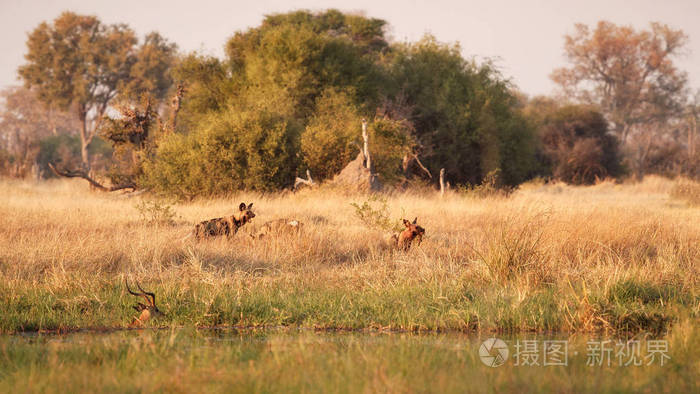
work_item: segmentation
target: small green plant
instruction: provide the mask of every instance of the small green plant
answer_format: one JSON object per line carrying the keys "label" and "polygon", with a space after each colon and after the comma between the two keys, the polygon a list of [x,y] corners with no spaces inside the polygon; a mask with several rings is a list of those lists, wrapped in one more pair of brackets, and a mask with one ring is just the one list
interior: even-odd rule
{"label": "small green plant", "polygon": [[155,200],[142,200],[134,206],[139,212],[142,221],[147,224],[152,225],[172,225],[176,216],[172,206],[166,203]]}
{"label": "small green plant", "polygon": [[514,188],[502,185],[500,180],[501,174],[501,170],[497,168],[485,174],[481,184],[477,185],[472,185],[468,184],[461,187],[462,190],[469,195],[481,198],[492,197],[508,197],[514,190]]}
{"label": "small green plant", "polygon": [[374,195],[361,204],[354,203],[349,204],[355,208],[355,216],[363,222],[367,227],[387,231],[399,232],[402,228],[398,220],[392,221],[389,216],[389,210],[386,198]]}

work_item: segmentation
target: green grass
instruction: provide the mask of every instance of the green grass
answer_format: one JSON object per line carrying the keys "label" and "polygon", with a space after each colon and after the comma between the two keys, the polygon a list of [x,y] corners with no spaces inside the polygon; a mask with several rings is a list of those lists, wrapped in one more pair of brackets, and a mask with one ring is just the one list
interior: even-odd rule
{"label": "green grass", "polygon": [[[495,285],[478,286],[457,280],[442,282],[395,283],[387,286],[328,285],[312,278],[294,281],[262,282],[254,280],[210,284],[179,278],[172,278],[164,282],[143,283],[145,287],[158,295],[158,306],[167,315],[148,324],[154,326],[178,326],[201,327],[224,326],[293,326],[335,329],[354,329],[379,328],[410,331],[496,331],[505,332],[534,331],[538,332],[569,331],[578,327],[587,328],[585,319],[594,319],[594,331],[635,333],[645,331],[658,335],[665,333],[673,322],[683,319],[697,320],[698,296],[678,287],[661,287],[641,282],[627,280],[615,283],[608,288],[583,288],[577,291],[549,286],[522,295],[517,287]],[[84,281],[60,289],[39,284],[31,286],[27,283],[0,284],[0,331],[6,333],[46,330],[68,331],[87,327],[100,328],[124,327],[135,314],[131,307],[136,301],[119,281]]]}
{"label": "green grass", "polygon": [[[596,338],[580,336],[557,339],[568,340],[568,366],[515,366],[515,341],[537,340],[540,347],[548,336],[504,337],[511,353],[505,365],[494,368],[483,365],[478,357],[478,347],[485,338],[455,334],[443,335],[325,333],[321,334],[304,331],[157,330],[60,335],[0,336],[0,392],[154,392],[515,392],[697,392],[698,365],[696,351],[700,345],[700,330],[696,327],[686,327],[668,337],[668,359],[662,367],[657,359],[652,365],[621,366],[613,354],[611,365],[588,366],[587,341]],[[646,356],[646,339],[640,338],[640,360]]]}

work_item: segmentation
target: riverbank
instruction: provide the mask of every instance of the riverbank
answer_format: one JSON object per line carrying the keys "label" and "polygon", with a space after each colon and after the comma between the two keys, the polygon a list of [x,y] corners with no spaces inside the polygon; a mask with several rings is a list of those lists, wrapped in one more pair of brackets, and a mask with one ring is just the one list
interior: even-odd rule
{"label": "riverbank", "polygon": [[[697,321],[699,311],[700,209],[670,196],[675,181],[650,177],[641,184],[602,183],[592,187],[574,187],[558,184],[527,184],[510,196],[479,197],[471,193],[452,193],[441,200],[437,194],[396,193],[373,199],[323,189],[276,195],[242,194],[224,198],[175,203],[148,198],[90,192],[82,182],[64,180],[37,184],[5,181],[0,188],[0,306],[0,333],[30,331],[125,327],[133,320],[136,299],[125,291],[124,279],[138,280],[146,290],[153,291],[165,316],[147,323],[151,326],[293,326],[327,329],[374,329],[412,331],[517,332],[545,332],[650,333],[660,337],[677,323]],[[187,236],[196,222],[233,213],[240,202],[253,203],[257,218],[233,238],[198,242]],[[394,225],[403,217],[414,219],[427,231],[422,243],[406,252],[393,251],[386,245],[387,224]],[[265,221],[292,216],[305,224],[300,236],[281,236],[255,240],[246,235]],[[362,213],[350,203],[370,205],[371,209]]]}

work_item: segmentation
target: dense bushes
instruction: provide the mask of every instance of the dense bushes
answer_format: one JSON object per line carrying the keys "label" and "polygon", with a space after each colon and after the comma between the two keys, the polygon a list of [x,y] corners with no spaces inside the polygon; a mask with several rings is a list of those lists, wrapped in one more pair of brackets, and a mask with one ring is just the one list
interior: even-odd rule
{"label": "dense bushes", "polygon": [[304,163],[316,179],[321,180],[331,178],[350,162],[359,151],[361,118],[346,93],[334,91],[328,91],[317,101],[316,112],[312,117],[301,136],[301,151]]}
{"label": "dense bushes", "polygon": [[238,189],[273,190],[287,186],[292,183],[298,162],[296,142],[301,128],[294,122],[279,114],[266,110],[239,110],[231,109],[224,112],[211,115],[189,134],[176,134],[163,141],[158,150],[158,155],[144,166],[144,183],[161,192],[181,197],[216,194]]}
{"label": "dense bushes", "polygon": [[[122,117],[99,119],[100,135],[112,143],[111,163],[106,174],[113,184],[146,185],[159,193],[185,196],[228,193],[237,189],[272,190],[291,186],[294,178],[309,170],[318,182],[333,178],[357,155],[362,144],[361,119],[367,118],[373,169],[382,184],[437,183],[437,174],[444,168],[447,182],[469,188],[482,184],[508,189],[534,176],[550,176],[573,184],[588,184],[605,177],[616,177],[626,172],[700,177],[700,149],[693,140],[698,105],[689,107],[692,121],[674,119],[675,124],[649,124],[635,131],[634,142],[624,144],[624,169],[616,138],[608,130],[609,120],[599,113],[600,108],[561,104],[553,98],[526,99],[502,76],[492,62],[465,58],[458,44],[442,44],[429,35],[414,43],[390,43],[385,35],[386,21],[329,10],[321,12],[297,11],[266,16],[261,25],[235,34],[226,42],[224,59],[193,53],[173,59],[174,46],[151,34],[141,50],[154,68],[137,79],[147,85],[119,93],[121,108],[110,103],[111,110],[120,110]],[[72,113],[36,106],[35,92],[25,89],[8,89],[4,94],[8,108],[0,114],[0,172],[22,177],[39,169],[36,158],[41,149],[42,160],[70,163],[75,148],[69,142],[49,139],[39,148],[39,141],[51,134],[74,134],[80,127]],[[139,113],[134,92],[150,91],[145,112]],[[176,81],[178,95],[170,108],[161,100],[166,91],[172,92]],[[83,164],[89,155],[82,148]],[[155,75],[168,77],[155,82]]]}
{"label": "dense bushes", "polygon": [[592,184],[598,179],[618,176],[623,172],[616,138],[608,133],[608,125],[602,114],[591,107],[576,105],[568,105],[554,110],[545,116],[540,126],[541,140],[544,154],[551,167],[551,174],[557,179],[574,184]]}
{"label": "dense bushes", "polygon": [[411,118],[414,123],[416,139],[421,143],[424,153],[426,166],[434,173],[445,167],[447,177],[452,183],[479,184],[487,173],[500,168],[504,183],[515,184],[523,181],[534,169],[534,153],[535,143],[533,131],[516,109],[517,102],[508,84],[490,63],[479,64],[463,59],[459,46],[439,44],[433,37],[427,37],[417,43],[397,46],[390,70],[394,83],[412,109]]}
{"label": "dense bushes", "polygon": [[294,177],[309,169],[316,180],[330,179],[359,153],[361,142],[361,118],[368,118],[371,152],[375,171],[385,183],[399,182],[407,175],[405,160],[418,154],[434,175],[444,166],[451,183],[479,183],[487,173],[498,169],[503,183],[518,184],[533,173],[535,144],[533,131],[520,115],[510,87],[490,63],[479,65],[463,58],[458,47],[442,44],[429,37],[415,44],[389,45],[384,37],[384,21],[329,10],[321,13],[297,12],[268,16],[259,27],[235,34],[226,45],[227,59],[223,61],[194,55],[186,57],[173,73],[189,86],[177,132],[163,140],[146,166],[144,181],[156,190],[181,196],[224,193],[240,188],[266,190],[291,186]]}
{"label": "dense bushes", "polygon": [[[60,168],[80,168],[80,140],[76,135],[58,134],[60,135],[46,137],[38,142],[39,148],[36,160],[39,167],[40,174],[47,178],[55,175],[50,170],[47,164],[51,163]],[[93,169],[96,171],[103,171],[111,160],[112,150],[106,141],[98,137],[93,140],[88,149],[93,158]]]}

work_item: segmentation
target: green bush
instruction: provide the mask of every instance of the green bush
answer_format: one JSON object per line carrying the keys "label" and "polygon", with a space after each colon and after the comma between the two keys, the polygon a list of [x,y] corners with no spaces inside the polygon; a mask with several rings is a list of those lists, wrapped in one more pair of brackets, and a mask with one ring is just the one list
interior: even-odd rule
{"label": "green bush", "polygon": [[411,130],[412,126],[406,120],[396,120],[385,118],[378,118],[369,126],[370,132],[370,152],[375,173],[380,175],[381,182],[392,183],[401,179],[402,171],[401,166],[404,155],[416,144]]}
{"label": "green bush", "polygon": [[135,207],[139,213],[141,220],[145,223],[151,225],[170,225],[174,224],[176,215],[171,205],[167,204],[167,203],[155,200],[143,200],[135,205]]}
{"label": "green bush", "polygon": [[415,136],[424,148],[423,162],[433,174],[438,174],[441,168],[445,168],[447,180],[454,184],[480,184],[484,176],[497,168],[501,168],[503,182],[508,185],[516,185],[531,176],[535,166],[534,155],[536,138],[533,131],[517,110],[518,103],[509,83],[501,76],[495,66],[488,62],[481,64],[463,58],[459,45],[448,45],[437,42],[434,37],[428,36],[418,42],[393,46],[394,54],[389,69],[393,84],[398,87],[399,94],[405,97],[406,105],[412,109],[410,117],[415,129]]}
{"label": "green bush", "polygon": [[376,195],[373,195],[361,204],[354,202],[350,204],[355,210],[354,215],[369,228],[377,230],[397,232],[404,228],[399,220],[392,220],[390,217],[387,199]]}
{"label": "green bush", "polygon": [[280,115],[265,109],[237,110],[232,108],[224,113],[209,116],[197,128],[187,135],[175,134],[161,142],[155,157],[144,164],[144,183],[160,193],[188,198],[205,195],[222,194],[241,189],[262,190],[272,190],[290,186],[294,179],[298,162],[296,154],[300,127],[294,122]]}
{"label": "green bush", "polygon": [[332,177],[339,172],[351,161],[358,152],[361,131],[361,118],[355,110],[347,93],[330,90],[325,93],[317,102],[315,114],[311,119],[301,136],[301,149],[304,163],[311,172],[313,177],[320,181]]}
{"label": "green bush", "polygon": [[40,148],[37,160],[41,168],[45,174],[53,174],[48,167],[48,164],[51,163],[59,167],[76,168],[80,168],[80,139],[76,136],[64,134],[62,135],[52,136],[42,139],[39,144]]}
{"label": "green bush", "polygon": [[617,139],[608,133],[608,124],[601,113],[590,107],[578,105],[568,105],[554,111],[544,118],[541,127],[541,136],[544,153],[551,164],[552,175],[556,178],[565,182],[575,184],[592,184],[598,179],[602,179],[609,176],[614,177],[622,174],[621,158],[619,153]]}
{"label": "green bush", "polygon": [[226,44],[226,60],[191,55],[184,58],[173,74],[187,86],[187,94],[178,117],[177,134],[160,141],[155,155],[145,166],[144,182],[156,190],[181,197],[223,193],[238,189],[272,190],[290,186],[296,176],[308,169],[318,181],[333,178],[358,153],[361,143],[361,117],[369,120],[370,150],[374,170],[382,182],[389,184],[402,181],[410,172],[401,165],[415,153],[435,177],[445,167],[447,180],[454,184],[480,184],[490,172],[500,168],[499,181],[505,185],[516,185],[535,174],[535,135],[531,126],[520,113],[517,100],[511,86],[490,62],[479,64],[463,57],[459,45],[445,45],[428,36],[415,44],[389,44],[384,36],[385,21],[330,10],[323,12],[298,11],[267,16],[260,26],[233,35]]}

